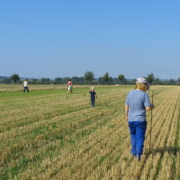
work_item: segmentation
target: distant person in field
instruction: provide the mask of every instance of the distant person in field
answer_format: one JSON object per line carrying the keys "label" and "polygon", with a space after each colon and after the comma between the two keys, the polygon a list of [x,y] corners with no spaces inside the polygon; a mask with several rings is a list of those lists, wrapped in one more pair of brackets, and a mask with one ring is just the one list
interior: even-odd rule
{"label": "distant person in field", "polygon": [[71,79],[68,79],[67,86],[68,90],[69,91],[67,92],[72,94],[72,88],[73,90],[72,83]]}
{"label": "distant person in field", "polygon": [[27,89],[27,92],[29,92],[28,85],[28,79],[27,79],[23,82],[24,86],[24,94],[26,91]]}
{"label": "distant person in field", "polygon": [[94,87],[93,87],[89,90],[88,91],[90,94],[90,96],[92,107],[96,106],[95,105],[95,99],[97,99],[97,95],[95,91],[94,92]]}
{"label": "distant person in field", "polygon": [[125,104],[126,120],[128,123],[129,128],[131,136],[131,145],[132,147],[131,152],[133,156],[138,158],[139,162],[140,161],[143,151],[145,136],[146,129],[147,125],[146,116],[146,110],[152,110],[154,107],[154,105],[150,103],[150,100],[148,95],[146,92],[148,84],[145,78],[140,77],[140,78],[137,79],[135,89],[129,92],[127,96]]}
{"label": "distant person in field", "polygon": [[147,84],[146,91],[147,95],[150,91],[150,86],[151,85]]}

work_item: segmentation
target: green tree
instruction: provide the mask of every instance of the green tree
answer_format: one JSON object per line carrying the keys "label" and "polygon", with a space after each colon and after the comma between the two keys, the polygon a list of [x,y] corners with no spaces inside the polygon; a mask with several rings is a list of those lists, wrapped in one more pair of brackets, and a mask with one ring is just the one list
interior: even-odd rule
{"label": "green tree", "polygon": [[159,78],[155,78],[152,84],[155,85],[161,85],[162,83]]}
{"label": "green tree", "polygon": [[108,83],[111,84],[113,84],[113,78],[111,77],[109,77]]}
{"label": "green tree", "polygon": [[132,84],[135,85],[136,85],[136,79],[132,79]]}
{"label": "green tree", "polygon": [[76,76],[72,77],[71,79],[74,85],[75,84],[79,84],[80,78]]}
{"label": "green tree", "polygon": [[54,84],[61,84],[62,78],[60,77],[54,79]]}
{"label": "green tree", "polygon": [[92,84],[91,83],[94,79],[94,73],[90,71],[87,71],[86,73],[85,71],[84,78],[88,83],[88,84]]}
{"label": "green tree", "polygon": [[119,80],[122,85],[123,83],[126,79],[125,79],[124,75],[120,74],[118,77]]}
{"label": "green tree", "polygon": [[109,73],[107,71],[102,78],[104,82],[105,81],[107,84],[109,80]]}
{"label": "green tree", "polygon": [[50,79],[48,78],[41,78],[40,82],[42,83],[40,84],[51,84],[52,83]]}
{"label": "green tree", "polygon": [[11,79],[9,78],[3,78],[5,79],[1,79],[1,83],[10,84],[11,83]]}
{"label": "green tree", "polygon": [[9,78],[14,81],[15,85],[17,82],[17,81],[21,80],[20,79],[18,74],[14,74]]}
{"label": "green tree", "polygon": [[38,84],[39,82],[39,80],[34,78],[32,79],[30,79],[32,80],[27,83],[31,84]]}
{"label": "green tree", "polygon": [[85,80],[84,77],[79,77],[79,84],[85,84]]}
{"label": "green tree", "polygon": [[180,76],[178,79],[178,83],[180,86]]}
{"label": "green tree", "polygon": [[98,77],[98,82],[99,84],[103,84],[103,80],[101,76],[99,79]]}
{"label": "green tree", "polygon": [[118,78],[113,78],[113,83],[115,84],[119,84],[119,82]]}
{"label": "green tree", "polygon": [[172,78],[171,80],[170,78],[169,83],[171,85],[175,84],[175,82]]}
{"label": "green tree", "polygon": [[150,74],[149,73],[146,79],[148,83],[149,82],[151,85],[153,82],[156,78],[155,78],[153,73]]}

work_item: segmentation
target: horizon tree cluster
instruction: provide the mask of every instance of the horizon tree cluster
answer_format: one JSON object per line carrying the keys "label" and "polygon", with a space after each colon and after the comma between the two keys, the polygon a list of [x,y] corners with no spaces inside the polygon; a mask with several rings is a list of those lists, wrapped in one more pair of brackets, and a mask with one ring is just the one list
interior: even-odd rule
{"label": "horizon tree cluster", "polygon": [[[113,85],[117,84],[124,85],[135,85],[136,83],[136,79],[132,79],[130,80],[126,79],[124,75],[123,74],[119,74],[118,77],[111,77],[107,71],[102,77],[96,78],[93,72],[91,71],[86,71],[83,77],[79,77],[75,76],[71,77],[58,77],[52,80],[53,79],[47,78],[34,79],[36,78],[29,79],[29,84],[66,84],[69,78],[70,79],[71,79],[73,83],[73,84],[82,85]],[[151,86],[152,85],[180,85],[180,77],[176,80],[172,79],[163,81],[156,77],[155,77],[153,73],[150,73],[145,77]],[[22,80],[18,74],[14,74],[8,78],[6,77],[0,76],[0,83],[7,84],[15,83],[16,84],[22,84],[24,80],[23,78]]]}

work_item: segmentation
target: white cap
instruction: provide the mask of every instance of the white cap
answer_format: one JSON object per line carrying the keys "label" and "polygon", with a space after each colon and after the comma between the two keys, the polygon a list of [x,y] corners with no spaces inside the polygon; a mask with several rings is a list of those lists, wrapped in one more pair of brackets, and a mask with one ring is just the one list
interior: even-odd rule
{"label": "white cap", "polygon": [[141,83],[143,83],[149,85],[146,80],[145,78],[141,77],[136,80],[136,84]]}
{"label": "white cap", "polygon": [[91,89],[94,89],[94,87],[91,87]]}

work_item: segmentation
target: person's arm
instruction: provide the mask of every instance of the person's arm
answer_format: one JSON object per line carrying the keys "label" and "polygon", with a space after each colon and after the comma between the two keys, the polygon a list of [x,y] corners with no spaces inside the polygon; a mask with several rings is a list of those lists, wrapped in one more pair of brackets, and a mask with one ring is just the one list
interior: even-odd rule
{"label": "person's arm", "polygon": [[97,94],[93,95],[95,96],[95,99],[97,99]]}
{"label": "person's arm", "polygon": [[146,109],[147,110],[149,111],[150,110],[154,109],[155,107],[152,103],[151,106],[147,106]]}
{"label": "person's arm", "polygon": [[155,107],[152,103],[151,105],[149,97],[145,92],[145,104],[144,104],[147,111],[151,110],[155,108]]}
{"label": "person's arm", "polygon": [[127,105],[125,105],[125,111],[126,117],[126,121],[128,121],[129,106]]}

